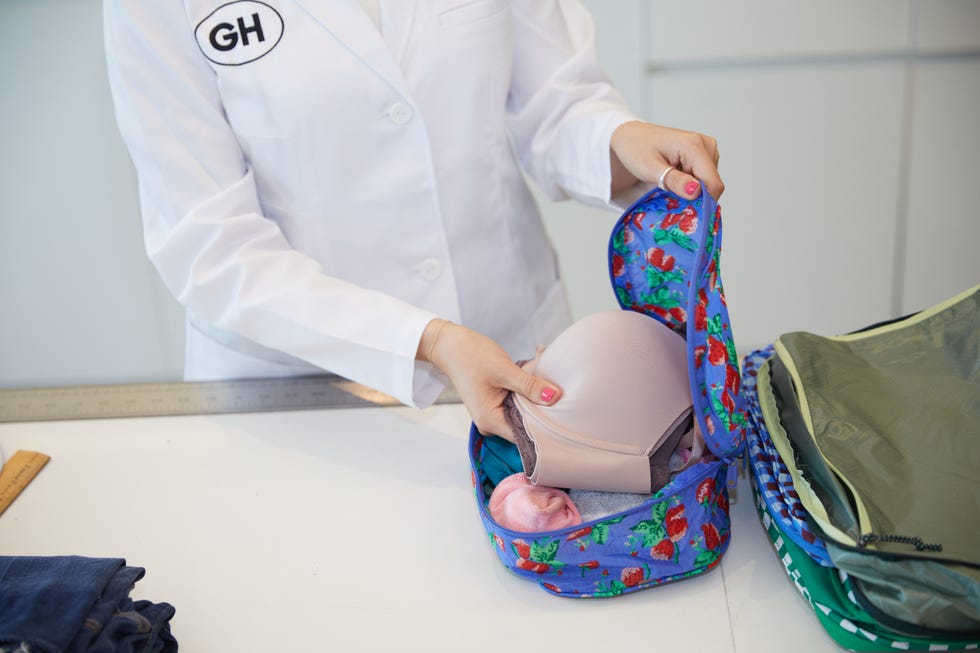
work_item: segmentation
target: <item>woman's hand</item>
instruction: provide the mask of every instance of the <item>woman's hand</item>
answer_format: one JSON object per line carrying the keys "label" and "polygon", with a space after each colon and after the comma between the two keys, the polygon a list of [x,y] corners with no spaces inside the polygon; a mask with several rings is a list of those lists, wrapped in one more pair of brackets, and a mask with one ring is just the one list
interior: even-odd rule
{"label": "woman's hand", "polygon": [[460,325],[441,319],[434,319],[426,326],[419,344],[417,359],[433,364],[447,375],[467,408],[480,433],[497,435],[514,442],[514,436],[504,417],[502,403],[511,390],[537,404],[551,405],[559,399],[561,392],[559,388],[523,371],[496,342],[486,336]]}
{"label": "woman's hand", "polygon": [[693,199],[701,192],[698,180],[703,181],[709,193],[717,200],[725,189],[717,169],[719,158],[717,143],[712,137],[694,132],[675,129],[639,121],[633,121],[622,124],[614,130],[610,140],[610,151],[612,171],[612,194],[615,195],[637,182],[658,183],[665,170],[672,168],[663,179],[664,186],[676,194]]}

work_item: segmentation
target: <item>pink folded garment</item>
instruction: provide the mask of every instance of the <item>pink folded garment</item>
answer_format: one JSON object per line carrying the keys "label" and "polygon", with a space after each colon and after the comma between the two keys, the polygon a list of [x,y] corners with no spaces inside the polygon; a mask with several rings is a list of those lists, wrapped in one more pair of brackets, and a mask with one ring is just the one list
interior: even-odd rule
{"label": "pink folded garment", "polygon": [[567,493],[555,488],[533,485],[525,474],[522,472],[513,474],[501,480],[492,493],[488,505],[491,516],[500,525],[511,530],[525,532],[539,532],[555,530],[572,526],[582,523],[581,515]]}

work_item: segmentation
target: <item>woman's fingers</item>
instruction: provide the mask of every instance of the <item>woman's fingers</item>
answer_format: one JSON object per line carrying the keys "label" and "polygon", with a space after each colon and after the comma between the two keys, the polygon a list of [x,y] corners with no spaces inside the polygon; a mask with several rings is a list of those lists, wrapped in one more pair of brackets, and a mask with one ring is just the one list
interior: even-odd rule
{"label": "woman's fingers", "polygon": [[529,374],[515,364],[505,371],[506,376],[501,384],[508,390],[521,395],[533,403],[540,405],[552,405],[560,398],[561,394],[560,388],[538,377]]}
{"label": "woman's fingers", "polygon": [[513,442],[514,436],[504,416],[503,403],[509,391],[517,392],[536,404],[551,405],[559,399],[562,391],[553,384],[529,374],[516,364],[498,344],[488,337],[451,322],[433,320],[423,335],[418,358],[432,363],[448,375],[480,433],[498,435]]}
{"label": "woman's fingers", "polygon": [[655,183],[681,196],[693,199],[699,195],[702,182],[712,196],[718,199],[725,189],[718,171],[719,152],[716,140],[708,135],[665,127],[649,123],[634,121],[619,126],[613,133],[610,144],[613,153],[625,169],[637,179],[650,183]]}

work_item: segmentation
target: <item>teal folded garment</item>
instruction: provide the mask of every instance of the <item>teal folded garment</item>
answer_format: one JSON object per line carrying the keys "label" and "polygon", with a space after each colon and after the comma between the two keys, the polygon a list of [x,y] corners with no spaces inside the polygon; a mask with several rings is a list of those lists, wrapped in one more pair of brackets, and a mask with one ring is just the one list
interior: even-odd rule
{"label": "teal folded garment", "polygon": [[516,445],[498,436],[487,436],[484,440],[481,464],[488,480],[495,487],[505,478],[513,474],[524,471],[519,452]]}

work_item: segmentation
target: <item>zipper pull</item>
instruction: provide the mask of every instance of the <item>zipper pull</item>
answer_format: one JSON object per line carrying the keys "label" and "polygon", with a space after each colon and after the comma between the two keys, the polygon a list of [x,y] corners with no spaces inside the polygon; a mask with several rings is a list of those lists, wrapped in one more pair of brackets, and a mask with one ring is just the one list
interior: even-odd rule
{"label": "zipper pull", "polygon": [[859,548],[863,548],[875,542],[904,544],[914,546],[917,551],[927,551],[942,552],[942,545],[937,543],[925,543],[919,536],[908,536],[892,534],[877,534],[873,532],[860,535],[857,544]]}
{"label": "zipper pull", "polygon": [[737,486],[738,482],[738,459],[732,459],[727,461],[726,484],[728,490],[729,500],[731,504],[737,503],[738,494],[738,490]]}
{"label": "zipper pull", "polygon": [[870,544],[878,540],[878,537],[875,533],[871,532],[870,533],[862,534],[859,538],[857,544],[858,548],[865,548]]}
{"label": "zipper pull", "polygon": [[726,482],[728,489],[732,490],[737,488],[738,472],[738,459],[733,459],[728,461],[727,475]]}

